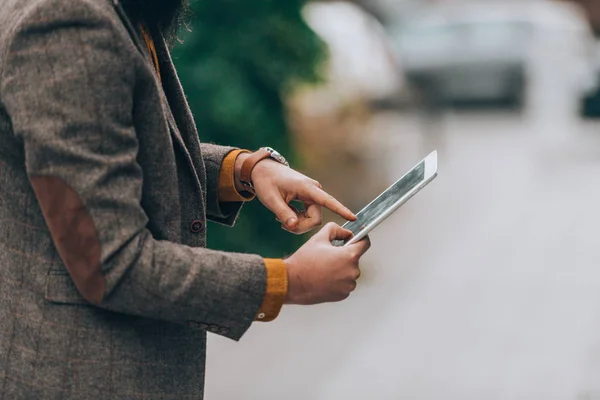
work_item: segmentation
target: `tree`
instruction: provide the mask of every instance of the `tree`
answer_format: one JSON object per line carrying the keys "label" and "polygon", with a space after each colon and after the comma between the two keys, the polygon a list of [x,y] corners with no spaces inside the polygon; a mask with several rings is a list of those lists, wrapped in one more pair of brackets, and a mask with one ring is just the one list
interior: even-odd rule
{"label": "tree", "polygon": [[[326,55],[325,45],[306,24],[302,17],[302,10],[307,0],[276,1],[272,0],[197,0],[192,5],[194,18],[190,25],[190,31],[181,34],[183,43],[175,47],[173,55],[198,128],[200,139],[205,142],[231,145],[252,150],[264,145],[272,146],[285,154],[292,164],[296,166],[302,161],[294,151],[287,121],[284,98],[297,83],[319,82],[318,68]],[[211,223],[208,247],[222,250],[257,253],[267,257],[280,257],[285,253],[292,253],[306,238],[284,232],[272,213],[256,200],[245,206],[235,228],[229,229]]]}

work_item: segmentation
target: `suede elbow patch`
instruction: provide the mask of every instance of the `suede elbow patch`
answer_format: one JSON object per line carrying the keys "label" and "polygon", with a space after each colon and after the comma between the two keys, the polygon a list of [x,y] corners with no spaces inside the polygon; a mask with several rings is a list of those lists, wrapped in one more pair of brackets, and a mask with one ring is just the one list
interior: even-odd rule
{"label": "suede elbow patch", "polygon": [[31,183],[58,252],[77,289],[86,300],[94,304],[100,304],[104,296],[106,285],[106,281],[102,271],[101,260],[101,247],[100,240],[91,216],[77,192],[59,177],[37,175],[30,178]]}

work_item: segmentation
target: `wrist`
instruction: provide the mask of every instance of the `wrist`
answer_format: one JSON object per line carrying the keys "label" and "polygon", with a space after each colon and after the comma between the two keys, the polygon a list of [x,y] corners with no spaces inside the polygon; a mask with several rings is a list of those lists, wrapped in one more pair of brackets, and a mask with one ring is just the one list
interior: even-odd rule
{"label": "wrist", "polygon": [[234,178],[235,176],[234,183],[235,187],[239,194],[247,190],[241,182],[241,175],[242,167],[247,158],[252,154],[246,151],[239,154],[236,158],[234,166]]}
{"label": "wrist", "polygon": [[255,177],[255,168],[258,164],[265,165],[262,160],[270,159],[287,166],[290,166],[283,156],[273,149],[269,147],[261,147],[259,150],[247,156],[244,160],[240,160],[239,177],[236,181],[236,183],[240,183],[246,190],[252,193],[255,193],[254,187],[253,176]]}
{"label": "wrist", "polygon": [[284,300],[284,304],[300,304],[297,293],[298,287],[298,281],[296,272],[296,268],[295,264],[293,260],[289,258],[282,260],[285,264],[288,284],[286,296]]}

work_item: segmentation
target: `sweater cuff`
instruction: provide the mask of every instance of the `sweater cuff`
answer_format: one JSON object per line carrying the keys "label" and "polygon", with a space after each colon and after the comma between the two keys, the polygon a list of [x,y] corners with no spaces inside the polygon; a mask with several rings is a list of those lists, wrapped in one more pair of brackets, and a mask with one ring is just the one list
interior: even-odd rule
{"label": "sweater cuff", "polygon": [[265,294],[263,298],[262,303],[256,316],[255,321],[268,322],[273,320],[278,316],[287,295],[288,285],[287,272],[285,262],[281,259],[264,259],[266,269],[267,281]]}
{"label": "sweater cuff", "polygon": [[219,174],[218,187],[218,196],[220,202],[244,202],[252,200],[255,196],[251,193],[247,192],[238,192],[235,186],[235,163],[239,154],[244,153],[251,153],[247,150],[233,150],[224,158],[221,167]]}

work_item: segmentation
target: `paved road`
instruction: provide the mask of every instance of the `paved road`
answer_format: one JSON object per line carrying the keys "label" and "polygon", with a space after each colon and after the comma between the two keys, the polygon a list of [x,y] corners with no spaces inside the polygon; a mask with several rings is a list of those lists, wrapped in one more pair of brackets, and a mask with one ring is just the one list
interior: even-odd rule
{"label": "paved road", "polygon": [[346,302],[309,308],[287,307],[276,322],[254,326],[239,343],[210,336],[206,399],[282,399],[295,400],[366,399],[500,399],[587,400],[600,399],[600,147],[600,125],[556,114],[545,118],[483,112],[448,114],[440,122],[440,131],[425,140],[417,118],[410,115],[381,115],[373,127],[379,138],[375,145],[390,183],[434,147],[440,151],[440,176],[372,234],[373,246],[364,263],[360,286]]}

